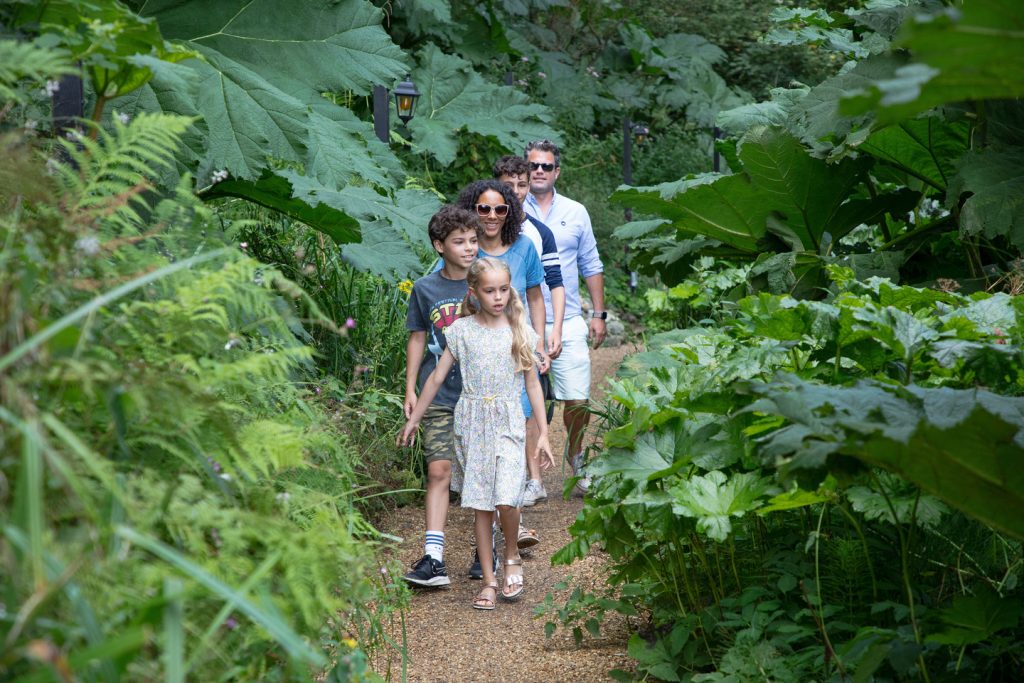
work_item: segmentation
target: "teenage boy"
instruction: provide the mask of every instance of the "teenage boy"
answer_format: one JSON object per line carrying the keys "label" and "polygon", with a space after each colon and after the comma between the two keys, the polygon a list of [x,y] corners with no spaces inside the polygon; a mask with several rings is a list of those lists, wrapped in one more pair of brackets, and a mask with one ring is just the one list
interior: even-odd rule
{"label": "teenage boy", "polygon": [[[480,226],[477,216],[471,212],[452,205],[445,205],[430,219],[428,229],[430,240],[443,262],[442,268],[415,281],[410,297],[406,325],[409,332],[407,347],[406,386],[404,407],[406,418],[410,416],[417,403],[417,391],[434,370],[446,346],[444,330],[462,315],[461,304],[468,290],[466,279],[469,267],[477,257]],[[450,583],[444,559],[445,536],[444,531],[448,512],[452,462],[455,450],[453,416],[462,388],[461,373],[455,363],[423,418],[423,447],[427,468],[427,483],[425,507],[426,526],[424,555],[403,578],[409,583],[422,586],[442,586]]]}
{"label": "teenage boy", "polygon": [[[547,335],[547,348],[549,356],[554,360],[561,354],[561,341],[565,307],[565,289],[563,283],[557,245],[551,230],[544,223],[527,214],[522,226],[522,234],[527,236],[534,245],[544,270],[544,280],[541,284],[541,291],[547,303],[546,310],[552,311],[550,331]],[[528,162],[523,158],[509,155],[502,157],[495,162],[492,171],[493,177],[512,189],[524,207],[530,187]],[[529,477],[524,495],[523,507],[529,507],[547,499],[547,494],[542,482],[540,465],[535,455],[537,430],[532,421],[527,421],[526,450]]]}
{"label": "teenage boy", "polygon": [[[590,389],[591,369],[588,340],[592,340],[595,348],[601,345],[606,335],[603,268],[588,212],[582,204],[555,191],[555,183],[560,175],[560,150],[551,140],[528,142],[524,156],[529,165],[530,179],[530,194],[524,204],[525,211],[546,224],[554,234],[558,248],[566,298],[565,315],[562,338],[563,348],[559,358],[552,363],[551,372],[556,398],[564,402],[563,419],[567,433],[569,463],[578,479],[574,489],[579,496],[585,494],[591,481],[583,473],[583,439],[589,420],[588,402]],[[582,275],[589,291],[593,307],[589,324],[583,319],[578,281]]]}

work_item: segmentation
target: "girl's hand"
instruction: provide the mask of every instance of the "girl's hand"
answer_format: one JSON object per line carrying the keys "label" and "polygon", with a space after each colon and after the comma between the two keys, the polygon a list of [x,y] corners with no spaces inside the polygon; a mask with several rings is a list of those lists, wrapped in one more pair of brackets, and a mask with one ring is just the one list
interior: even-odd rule
{"label": "girl's hand", "polygon": [[396,440],[396,444],[398,447],[414,445],[415,441],[416,433],[419,423],[409,420],[406,424]]}
{"label": "girl's hand", "polygon": [[555,464],[553,455],[553,451],[546,435],[541,435],[538,440],[537,448],[535,454],[539,461],[540,469],[545,470],[552,468]]}
{"label": "girl's hand", "polygon": [[551,362],[550,358],[542,346],[535,352],[535,357],[539,372],[543,374],[547,373],[550,368]]}

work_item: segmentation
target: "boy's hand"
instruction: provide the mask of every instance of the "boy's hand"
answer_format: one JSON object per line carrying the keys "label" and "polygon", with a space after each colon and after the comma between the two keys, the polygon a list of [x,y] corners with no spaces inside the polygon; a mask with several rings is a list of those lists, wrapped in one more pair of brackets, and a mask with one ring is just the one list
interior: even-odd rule
{"label": "boy's hand", "polygon": [[547,352],[551,360],[552,359],[557,359],[562,350],[561,331],[554,331],[548,336],[547,345]]}
{"label": "boy's hand", "polygon": [[402,431],[396,439],[396,445],[400,447],[405,446],[412,446],[415,442],[416,432],[418,428],[418,422],[414,422],[410,420],[405,425]]}
{"label": "boy's hand", "polygon": [[535,454],[538,459],[540,468],[543,470],[551,469],[555,463],[550,444],[546,435],[542,435],[538,440],[537,448]]}
{"label": "boy's hand", "polygon": [[415,408],[417,401],[417,397],[414,393],[412,394],[407,394],[405,399],[404,406],[405,416],[407,419],[411,417],[412,413]]}

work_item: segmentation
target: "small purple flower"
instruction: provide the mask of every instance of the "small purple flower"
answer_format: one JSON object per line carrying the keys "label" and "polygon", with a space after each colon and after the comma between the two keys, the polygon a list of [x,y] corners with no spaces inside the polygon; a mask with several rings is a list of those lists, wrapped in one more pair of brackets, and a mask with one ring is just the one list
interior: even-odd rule
{"label": "small purple flower", "polygon": [[348,329],[354,329],[356,326],[356,322],[352,317],[348,317],[345,322],[344,326]]}
{"label": "small purple flower", "polygon": [[238,622],[233,617],[229,617],[225,620],[224,625],[228,630],[234,630],[238,628]]}

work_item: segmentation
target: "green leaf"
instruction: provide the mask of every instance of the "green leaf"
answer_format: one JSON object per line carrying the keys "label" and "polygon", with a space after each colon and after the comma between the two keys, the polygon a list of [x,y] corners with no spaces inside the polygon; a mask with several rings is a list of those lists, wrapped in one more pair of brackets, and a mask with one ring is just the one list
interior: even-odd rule
{"label": "green leaf", "polygon": [[314,195],[300,199],[294,198],[292,185],[287,178],[265,169],[257,181],[244,180],[232,178],[213,185],[203,196],[207,199],[226,197],[235,197],[245,199],[280,212],[304,223],[328,235],[338,244],[360,241],[360,223],[355,218],[329,205],[319,202]]}
{"label": "green leaf", "polygon": [[140,4],[142,13],[157,19],[161,30],[166,37],[187,41],[214,62],[223,63],[223,59],[259,74],[278,89],[308,101],[328,91],[368,93],[375,84],[391,84],[407,72],[406,60],[400,47],[394,44],[382,26],[383,12],[365,0],[312,0],[296,3],[285,0],[261,0],[209,3],[202,0],[148,0]]}
{"label": "green leaf", "polygon": [[[667,469],[673,465],[674,441],[670,444],[660,443],[654,433],[645,433],[636,440],[633,450],[613,449],[588,465],[587,470],[588,475],[601,476],[612,474],[621,474],[624,478],[636,481],[646,481],[654,475]],[[671,431],[663,433],[671,436]]]}
{"label": "green leaf", "polygon": [[951,180],[946,207],[951,208],[961,201],[963,194],[971,193],[961,207],[960,230],[962,235],[982,235],[989,238],[1005,236],[1016,248],[1024,250],[1024,148],[996,149],[967,153],[957,166],[957,175]]}
{"label": "green leaf", "polygon": [[957,161],[968,149],[970,126],[967,121],[950,122],[934,115],[886,127],[873,133],[859,148],[909,176],[917,179],[940,191],[945,190],[954,174]]}
{"label": "green leaf", "polygon": [[769,490],[768,479],[759,477],[755,472],[744,472],[728,476],[717,469],[702,476],[694,476],[679,482],[672,490],[674,497],[673,511],[684,516],[697,518],[697,529],[713,539],[724,543],[732,529],[730,517],[738,517],[760,506],[761,499]]}
{"label": "green leaf", "polygon": [[238,609],[254,622],[262,627],[287,651],[289,655],[309,664],[322,667],[328,662],[321,652],[313,649],[278,616],[256,607],[251,601],[172,548],[129,527],[119,526],[116,531],[119,536],[159,557],[184,573],[187,577],[203,586],[216,595],[237,605]]}
{"label": "green leaf", "polygon": [[945,627],[942,631],[928,635],[926,641],[959,647],[987,640],[1000,631],[1015,627],[1024,611],[1024,603],[1019,599],[999,595],[982,583],[975,595],[959,595],[954,598],[952,605],[940,611],[938,615]]}
{"label": "green leaf", "polygon": [[766,233],[766,222],[770,212],[763,199],[751,186],[750,180],[743,174],[717,177],[710,183],[711,177],[701,178],[699,183],[690,182],[684,186],[677,185],[619,189],[609,198],[614,202],[630,206],[639,212],[655,215],[669,220],[675,228],[690,236],[695,234],[704,235],[746,252],[756,252],[760,241]]}
{"label": "green leaf", "polygon": [[429,44],[419,54],[419,65],[413,72],[413,79],[422,94],[416,113],[409,126],[415,144],[445,165],[454,161],[458,148],[458,136],[462,129],[485,136],[493,136],[505,148],[519,155],[529,140],[548,138],[557,141],[561,138],[549,124],[553,117],[548,107],[531,103],[527,96],[514,88],[487,83],[466,61],[456,56],[443,54],[436,46]]}
{"label": "green leaf", "polygon": [[875,81],[866,94],[843,104],[844,111],[859,112],[877,106],[880,123],[898,121],[935,106],[959,101],[1018,98],[1024,95],[1024,6],[1015,0],[973,0],[956,7],[945,7],[931,15],[921,14],[906,23],[896,46],[908,49],[915,63],[899,72],[896,79]]}
{"label": "green leaf", "polygon": [[848,159],[834,165],[812,158],[795,138],[777,128],[760,128],[749,131],[741,142],[740,155],[745,172],[770,208],[799,240],[801,250],[818,251],[824,231],[831,233],[833,240],[838,240],[864,220],[859,216],[844,216],[839,220],[840,208],[864,174],[864,165]]}

